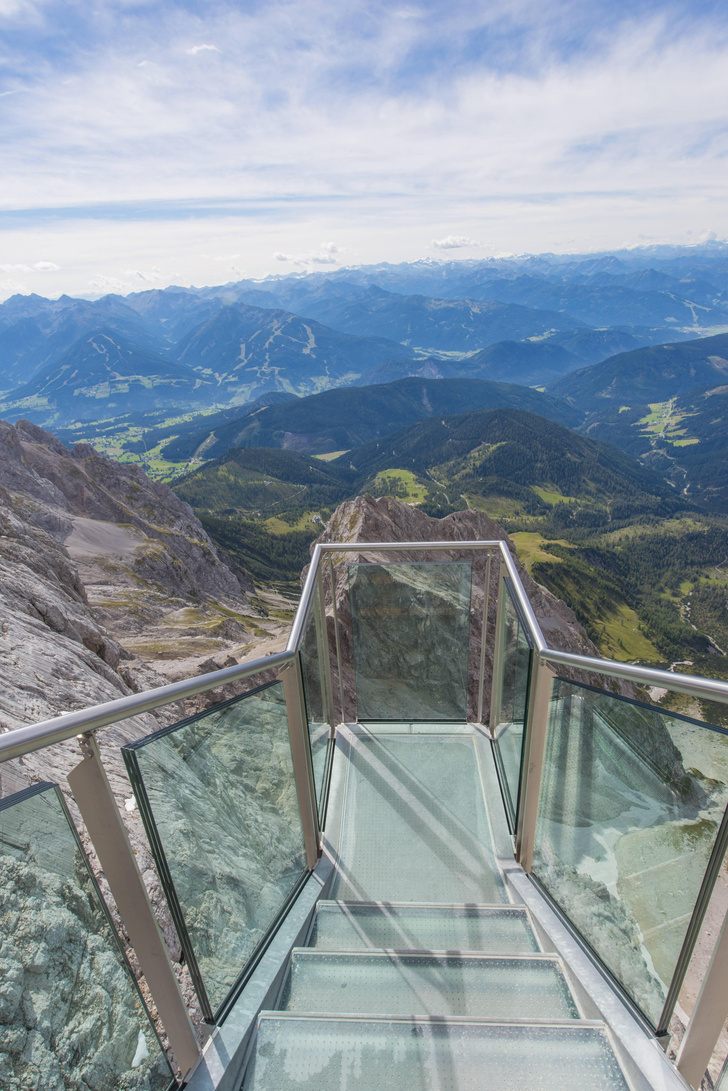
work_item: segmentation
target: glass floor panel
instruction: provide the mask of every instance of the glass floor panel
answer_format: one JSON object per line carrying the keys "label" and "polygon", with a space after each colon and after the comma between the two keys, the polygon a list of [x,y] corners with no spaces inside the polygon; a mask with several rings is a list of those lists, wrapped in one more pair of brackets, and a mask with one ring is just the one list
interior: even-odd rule
{"label": "glass floor panel", "polygon": [[514,1019],[578,1019],[579,1013],[557,960],[546,956],[517,958],[477,956],[456,956],[367,953],[337,954],[310,949],[294,950],[286,989],[281,1005],[282,1010],[300,1013],[425,1016],[445,1018],[460,1017]]}
{"label": "glass floor panel", "polygon": [[365,905],[354,903],[319,903],[309,946],[321,950],[357,950],[371,948],[399,950],[475,951],[515,954],[539,953],[540,948],[525,910],[517,907],[430,906]]}
{"label": "glass floor panel", "polygon": [[330,897],[345,900],[488,904],[507,901],[503,881],[496,864],[473,737],[454,731],[449,734],[397,734],[391,731],[356,737],[348,762],[345,807],[338,870]]}
{"label": "glass floor panel", "polygon": [[342,1091],[368,1091],[378,1087],[393,1091],[412,1091],[417,1087],[429,1091],[586,1091],[629,1091],[604,1030],[592,1026],[546,1027],[376,1020],[312,1019],[270,1014],[260,1017],[257,1053],[246,1074],[242,1091]]}

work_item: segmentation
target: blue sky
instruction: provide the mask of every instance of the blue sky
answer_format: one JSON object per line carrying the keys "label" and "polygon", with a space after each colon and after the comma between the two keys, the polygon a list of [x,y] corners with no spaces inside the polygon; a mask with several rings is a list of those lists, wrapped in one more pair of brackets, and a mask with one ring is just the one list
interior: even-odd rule
{"label": "blue sky", "polygon": [[170,283],[216,283],[236,278],[375,261],[485,256],[498,253],[583,250],[728,236],[726,177],[728,146],[728,7],[725,3],[591,2],[560,0],[378,2],[307,0],[238,3],[125,0],[0,0],[0,298],[19,290],[46,294],[124,291]]}

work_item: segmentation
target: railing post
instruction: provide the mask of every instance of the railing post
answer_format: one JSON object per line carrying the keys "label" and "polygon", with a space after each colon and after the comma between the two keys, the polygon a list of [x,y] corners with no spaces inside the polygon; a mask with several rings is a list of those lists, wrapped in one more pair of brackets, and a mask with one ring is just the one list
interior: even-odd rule
{"label": "railing post", "polygon": [[[490,595],[490,584],[492,553],[487,554],[484,587],[484,597],[482,617],[480,664],[478,695],[477,720],[478,724],[483,724],[484,686],[485,668]],[[493,677],[491,683],[491,701],[492,693]]]}
{"label": "railing post", "polygon": [[677,1055],[676,1064],[678,1071],[692,1087],[699,1088],[724,1025],[728,1017],[728,913],[725,918],[688,1025]]}
{"label": "railing post", "polygon": [[80,811],[162,1022],[181,1075],[185,1076],[198,1060],[200,1053],[194,1030],[172,966],[169,954],[158,924],[106,774],[95,738],[90,733],[79,736],[83,759],[66,777]]}
{"label": "railing post", "polygon": [[315,616],[316,633],[319,659],[321,666],[321,679],[323,690],[323,703],[330,730],[332,736],[336,727],[333,697],[333,686],[329,653],[328,632],[326,623],[325,596],[323,581],[323,570],[318,577],[318,606]]}
{"label": "railing post", "polygon": [[526,872],[530,873],[532,866],[545,745],[547,735],[550,703],[554,673],[534,650],[533,656],[531,681],[523,747],[522,770],[522,780],[520,785],[516,835],[516,858]]}
{"label": "railing post", "polygon": [[341,721],[345,723],[346,713],[344,705],[344,689],[342,669],[342,658],[341,654],[338,610],[336,600],[336,583],[334,566],[331,553],[328,554],[328,563],[330,576],[332,599],[332,606],[334,622],[335,642],[340,701]]}
{"label": "railing post", "polygon": [[492,664],[492,674],[489,721],[491,737],[495,738],[497,728],[499,724],[502,696],[503,671],[505,646],[504,636],[505,614],[505,597],[506,593],[503,568],[501,567],[499,573]]}
{"label": "railing post", "polygon": [[293,766],[308,868],[312,870],[316,865],[321,853],[320,834],[316,801],[314,776],[311,756],[307,717],[304,698],[300,658],[297,654],[293,661],[285,666],[278,675],[283,685],[286,704]]}

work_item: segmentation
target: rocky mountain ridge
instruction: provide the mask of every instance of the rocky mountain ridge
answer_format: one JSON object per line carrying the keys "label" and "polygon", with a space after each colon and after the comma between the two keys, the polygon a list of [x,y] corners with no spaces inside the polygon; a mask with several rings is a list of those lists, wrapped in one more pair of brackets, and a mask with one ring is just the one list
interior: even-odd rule
{"label": "rocky mountain ridge", "polygon": [[[256,628],[255,654],[260,654],[260,636],[278,638],[284,629],[279,619],[270,625],[250,599],[248,579],[225,563],[188,506],[136,468],[115,464],[82,444],[70,451],[50,434],[23,420],[14,426],[0,421],[0,732],[37,722],[232,663],[247,654]],[[141,871],[196,1024],[201,1017],[127,777],[118,747],[234,693],[231,688],[127,720],[100,732],[99,741],[110,783],[123,815]],[[70,740],[0,765],[0,797],[43,780],[66,786],[65,776],[82,758],[76,741]],[[109,903],[114,907],[90,842],[84,842]],[[82,829],[78,814],[66,788],[70,809]],[[150,637],[159,641],[159,655],[150,644]]]}
{"label": "rocky mountain ridge", "polygon": [[251,580],[218,551],[189,507],[166,486],[151,481],[138,468],[114,463],[83,444],[69,450],[53,436],[24,420],[14,426],[0,421],[0,726],[6,730],[91,704],[244,657],[260,636],[277,636],[283,627],[278,619],[269,620],[251,596]]}

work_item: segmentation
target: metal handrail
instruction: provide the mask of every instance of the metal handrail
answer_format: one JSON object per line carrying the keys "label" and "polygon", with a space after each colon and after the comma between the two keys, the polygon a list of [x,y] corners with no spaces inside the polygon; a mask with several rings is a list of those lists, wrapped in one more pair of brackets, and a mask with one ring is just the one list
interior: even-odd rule
{"label": "metal handrail", "polygon": [[418,551],[499,550],[539,658],[549,663],[603,674],[631,682],[664,688],[699,698],[728,703],[728,683],[558,650],[548,646],[520,578],[516,563],[506,543],[499,540],[452,540],[393,542],[318,543],[314,548],[309,568],[285,650],[258,659],[62,715],[39,723],[10,730],[0,737],[0,763],[74,737],[81,732],[92,732],[122,720],[248,677],[267,669],[277,669],[291,661],[300,650],[304,631],[312,606],[318,576],[324,554],[360,552],[407,552]]}
{"label": "metal handrail", "polygon": [[43,722],[10,730],[0,737],[0,763],[75,737],[81,733],[92,732],[120,721],[245,678],[265,670],[282,667],[294,659],[295,652],[283,651],[262,658],[120,698],[88,708],[67,713]]}
{"label": "metal handrail", "polygon": [[[663,688],[695,697],[728,704],[728,683],[554,649],[548,645],[520,577],[514,556],[503,540],[481,541],[440,540],[432,542],[376,542],[318,543],[313,550],[311,561],[285,650],[250,661],[62,715],[43,722],[12,729],[0,736],[0,763],[83,734],[87,736],[86,758],[72,775],[78,782],[82,770],[87,777],[94,744],[89,738],[96,730],[175,702],[273,669],[284,682],[292,737],[303,739],[305,714],[299,656],[317,591],[321,593],[319,577],[325,557],[331,566],[333,553],[457,552],[463,550],[498,551],[513,594],[533,644],[536,679],[534,705],[527,732],[530,749],[529,765],[541,765],[536,746],[540,737],[532,721],[538,718],[543,735],[553,669],[559,666],[599,674],[634,683]],[[517,837],[517,858],[523,858],[527,872],[537,811],[526,801],[519,806]],[[186,1009],[168,967],[172,1015],[166,1018],[173,1025],[175,1002],[179,1008],[175,1038],[177,1051],[184,1050]],[[297,786],[312,802],[309,829],[318,835],[309,751],[306,768],[297,781]],[[695,1030],[694,1036],[701,1039],[684,1065],[692,1077],[704,1060],[710,1035]],[[534,768],[527,779],[527,795],[537,802],[539,778]],[[105,813],[93,840],[103,843],[109,815]],[[307,844],[308,864],[313,865],[318,848],[318,841]],[[108,811],[116,813],[116,805],[107,784]],[[701,889],[702,901],[706,901],[709,885],[706,881]],[[484,668],[484,645],[481,649],[481,682]],[[488,595],[490,562],[486,570],[486,591]],[[335,600],[334,571],[330,571],[333,596]],[[100,762],[96,762],[98,776],[104,776]],[[343,711],[343,688],[340,674],[339,683]],[[297,714],[293,696],[302,704]],[[487,622],[487,607],[484,603],[484,626]],[[338,621],[335,627],[338,659]],[[716,977],[711,968],[705,979]],[[153,923],[153,911],[148,907],[148,916]],[[94,787],[93,799],[102,794]],[[187,1049],[192,1058],[194,1048]]]}
{"label": "metal handrail", "polygon": [[[536,651],[540,658],[552,663],[609,675],[626,681],[665,688],[691,696],[728,703],[728,682],[703,678],[596,657],[592,657],[553,648],[547,643],[521,580],[516,563],[507,545],[503,540],[481,541],[431,541],[430,542],[320,543],[315,547],[310,569],[299,609],[305,606],[304,597],[310,585],[311,594],[321,552],[358,552],[437,551],[467,549],[498,549],[512,582],[519,606],[529,629]],[[289,650],[295,646],[294,634],[298,637],[301,627],[293,629],[288,645]]]}
{"label": "metal handrail", "polygon": [[662,688],[703,699],[728,703],[728,683],[717,680],[700,678],[656,668],[652,668],[573,653],[561,651],[548,647],[540,652],[540,657],[547,662],[594,673],[599,673],[631,682]]}

